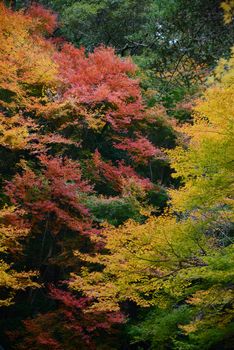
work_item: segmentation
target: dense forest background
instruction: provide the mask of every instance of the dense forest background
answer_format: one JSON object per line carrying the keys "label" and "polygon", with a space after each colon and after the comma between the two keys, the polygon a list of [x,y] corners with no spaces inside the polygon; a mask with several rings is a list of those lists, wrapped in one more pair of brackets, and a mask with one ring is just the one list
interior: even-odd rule
{"label": "dense forest background", "polygon": [[0,349],[61,350],[89,349],[104,350],[220,350],[232,350],[234,342],[233,304],[234,300],[233,203],[233,162],[234,76],[233,22],[234,0],[204,0],[84,0],[24,1],[0,1],[0,261]]}

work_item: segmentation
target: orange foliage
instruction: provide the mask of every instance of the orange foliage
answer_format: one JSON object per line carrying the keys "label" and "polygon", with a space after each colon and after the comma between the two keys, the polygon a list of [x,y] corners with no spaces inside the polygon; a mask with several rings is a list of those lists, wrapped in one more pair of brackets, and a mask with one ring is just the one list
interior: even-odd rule
{"label": "orange foliage", "polygon": [[133,74],[136,68],[132,62],[128,59],[122,60],[116,56],[113,49],[109,48],[99,47],[87,56],[84,49],[78,49],[69,44],[65,44],[61,52],[56,54],[57,63],[59,64],[59,69],[60,77],[64,85],[64,98],[73,99],[79,103],[94,106],[101,104],[105,104],[105,121],[110,123],[113,128],[116,129],[129,127],[132,121],[144,118],[143,106],[138,81],[133,79],[129,78],[128,74]]}
{"label": "orange foliage", "polygon": [[58,24],[57,23],[57,15],[50,10],[45,8],[38,4],[34,3],[33,3],[28,10],[27,13],[33,20],[34,24],[36,21],[35,27],[43,33],[44,32],[50,34],[54,33],[53,32],[56,28]]}

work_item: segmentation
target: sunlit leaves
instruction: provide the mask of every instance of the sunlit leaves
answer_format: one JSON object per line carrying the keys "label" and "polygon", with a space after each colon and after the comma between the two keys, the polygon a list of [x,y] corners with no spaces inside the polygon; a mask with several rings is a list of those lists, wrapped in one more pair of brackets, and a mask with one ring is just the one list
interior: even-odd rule
{"label": "sunlit leaves", "polygon": [[204,95],[204,100],[200,101],[196,107],[195,122],[193,126],[183,127],[181,131],[185,131],[191,138],[188,150],[179,147],[169,152],[172,162],[172,166],[176,169],[175,177],[181,177],[185,184],[179,191],[171,190],[172,200],[177,209],[185,209],[208,208],[214,205],[222,206],[226,204],[231,204],[231,199],[233,192],[233,155],[234,151],[233,140],[233,131],[234,112],[233,101],[234,97],[233,72],[233,57],[227,62],[228,70],[223,70],[224,66],[222,61],[215,71],[218,81],[215,85],[209,88]]}

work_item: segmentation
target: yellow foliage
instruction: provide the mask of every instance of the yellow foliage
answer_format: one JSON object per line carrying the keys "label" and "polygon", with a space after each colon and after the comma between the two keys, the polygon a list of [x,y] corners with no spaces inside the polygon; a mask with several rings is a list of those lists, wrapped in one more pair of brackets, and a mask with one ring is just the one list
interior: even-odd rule
{"label": "yellow foliage", "polygon": [[22,123],[21,118],[17,115],[13,116],[15,117],[10,117],[6,118],[3,114],[0,113],[0,144],[8,148],[13,149],[20,149],[24,148],[27,144],[27,138],[29,135],[28,130],[26,125],[22,125]]}
{"label": "yellow foliage", "polygon": [[22,149],[26,147],[29,140],[30,128],[30,124],[24,116],[31,112],[31,116],[40,114],[40,109],[45,114],[47,105],[50,105],[51,99],[51,95],[57,83],[56,79],[57,69],[53,59],[54,50],[53,45],[43,38],[42,34],[36,27],[33,19],[20,11],[15,12],[7,8],[1,3],[0,6],[0,40],[1,44],[0,59],[0,106],[1,110],[0,119],[0,144],[11,149]]}
{"label": "yellow foliage", "polygon": [[[33,279],[37,274],[32,271],[22,271],[18,272],[12,268],[12,264],[6,262],[2,258],[0,261],[0,291],[2,289],[8,293],[3,293],[0,299],[0,306],[7,306],[11,304],[13,300],[15,293],[19,290],[24,290],[28,287],[35,288],[39,286],[38,283],[34,282]],[[17,226],[10,223],[14,215],[16,208],[12,207],[5,207],[0,212],[0,250],[2,257],[8,256],[8,262],[9,260],[9,254],[19,253],[21,247],[19,241],[23,238],[28,234],[28,230]]]}
{"label": "yellow foliage", "polygon": [[[206,290],[200,290],[194,293],[191,298],[188,299],[188,303],[197,308],[201,310],[204,315],[203,317],[198,317],[193,320],[188,324],[179,326],[183,331],[187,335],[196,332],[200,329],[206,329],[206,327],[210,328],[213,323],[216,329],[226,327],[231,321],[232,323],[233,315],[234,299],[233,290],[230,288],[224,288],[218,284]],[[223,305],[227,306],[225,311]]]}
{"label": "yellow foliage", "polygon": [[221,5],[220,5],[224,12],[224,21],[227,25],[228,24],[232,21],[233,17],[234,9],[234,0],[226,0],[221,2]]}
{"label": "yellow foliage", "polygon": [[52,45],[42,37],[41,33],[36,31],[33,19],[20,12],[14,12],[6,8],[1,2],[0,7],[0,40],[1,44],[0,59],[0,105],[1,109],[0,122],[0,143],[6,147],[13,149],[18,149],[23,148],[27,145],[29,132],[26,121],[23,118],[23,114],[30,111],[34,113],[42,107],[45,108],[46,103],[51,101],[50,95],[44,91],[51,90],[56,83],[57,68],[53,60],[54,49]]}
{"label": "yellow foliage", "polygon": [[171,190],[172,202],[176,210],[196,209],[209,208],[214,205],[221,206],[226,204],[233,205],[232,199],[233,193],[233,164],[234,144],[233,142],[234,134],[234,53],[232,50],[232,56],[230,60],[226,62],[227,71],[224,67],[223,59],[215,71],[216,83],[207,90],[204,95],[204,99],[199,102],[195,109],[194,124],[181,128],[181,132],[185,132],[190,138],[188,150],[178,146],[175,150],[168,151],[174,169],[176,170],[175,177],[181,177],[184,182],[184,186],[178,190]]}
{"label": "yellow foliage", "polygon": [[38,283],[32,281],[32,277],[36,277],[36,273],[31,271],[23,272],[18,272],[12,269],[10,265],[1,260],[0,261],[0,291],[2,287],[4,290],[8,289],[8,293],[5,298],[0,297],[0,307],[3,306],[8,306],[12,304],[15,293],[19,290],[24,290],[29,287],[34,288],[39,287]]}
{"label": "yellow foliage", "polygon": [[[71,283],[71,287],[83,291],[87,296],[98,299],[97,303],[92,307],[98,310],[108,308],[115,311],[118,306],[118,302],[127,299],[131,300],[144,307],[156,304],[164,305],[165,300],[160,291],[164,289],[173,295],[182,295],[184,289],[190,282],[186,282],[182,276],[184,271],[194,266],[198,266],[203,264],[202,258],[191,260],[191,252],[196,256],[200,256],[200,251],[210,251],[213,245],[213,241],[205,238],[203,233],[208,224],[209,219],[201,222],[199,220],[189,219],[182,222],[177,222],[176,218],[170,215],[166,215],[156,218],[151,216],[146,223],[141,225],[131,220],[118,228],[110,227],[105,230],[106,248],[112,254],[97,254],[93,256],[85,255],[77,252],[76,255],[83,260],[90,263],[100,263],[104,268],[102,272],[89,272],[85,268],[80,276],[73,276],[75,280]],[[104,238],[96,237],[94,241],[102,240]],[[181,268],[181,276],[177,273]]]}
{"label": "yellow foliage", "polygon": [[89,109],[86,111],[84,110],[82,114],[88,124],[88,127],[96,131],[101,131],[106,123],[106,120],[104,106],[100,106],[102,107],[96,108],[93,110]]}
{"label": "yellow foliage", "polygon": [[184,334],[189,335],[187,334],[192,333],[196,331],[197,329],[197,322],[192,322],[186,325],[179,325],[179,329],[180,328],[182,329]]}
{"label": "yellow foliage", "polygon": [[232,87],[234,84],[234,46],[231,50],[231,56],[228,60],[223,58],[220,60],[218,65],[214,71],[214,76],[216,84],[220,86],[221,85],[224,87]]}
{"label": "yellow foliage", "polygon": [[34,37],[32,34],[33,26],[33,20],[20,12],[14,12],[8,9],[1,4],[0,7],[0,39],[1,43],[0,62],[0,88],[8,91],[17,96],[19,101],[26,95],[25,87],[34,84],[50,86],[55,82],[56,67],[52,59],[53,47],[40,36],[40,33],[34,33]]}

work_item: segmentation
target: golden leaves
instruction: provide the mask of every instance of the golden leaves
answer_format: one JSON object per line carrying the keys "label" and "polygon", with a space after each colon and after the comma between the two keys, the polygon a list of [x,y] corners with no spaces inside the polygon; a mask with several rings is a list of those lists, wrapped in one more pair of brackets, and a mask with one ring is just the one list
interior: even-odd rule
{"label": "golden leaves", "polygon": [[[0,262],[0,289],[7,290],[8,292],[5,297],[1,297],[0,302],[0,306],[6,306],[10,305],[13,301],[14,296],[17,290],[24,290],[28,287],[34,288],[39,287],[38,283],[34,282],[34,279],[37,275],[37,273],[32,271],[21,271],[19,272],[14,269],[11,264],[8,263],[1,259]],[[3,256],[10,253],[19,253],[21,247],[20,244],[20,239],[24,238],[28,233],[28,229],[21,227],[21,223],[16,220],[15,214],[18,210],[14,207],[4,207],[0,212],[0,252],[5,254]]]}
{"label": "golden leaves", "polygon": [[29,135],[28,130],[26,126],[22,125],[22,118],[19,117],[21,116],[16,115],[13,117],[6,117],[2,114],[0,114],[0,144],[8,148],[13,149],[24,149],[27,144],[27,138]]}
{"label": "golden leaves", "polygon": [[234,5],[234,1],[232,0],[226,0],[220,3],[222,4],[220,5],[224,12],[224,22],[227,24],[231,23],[232,19],[233,19]]}

